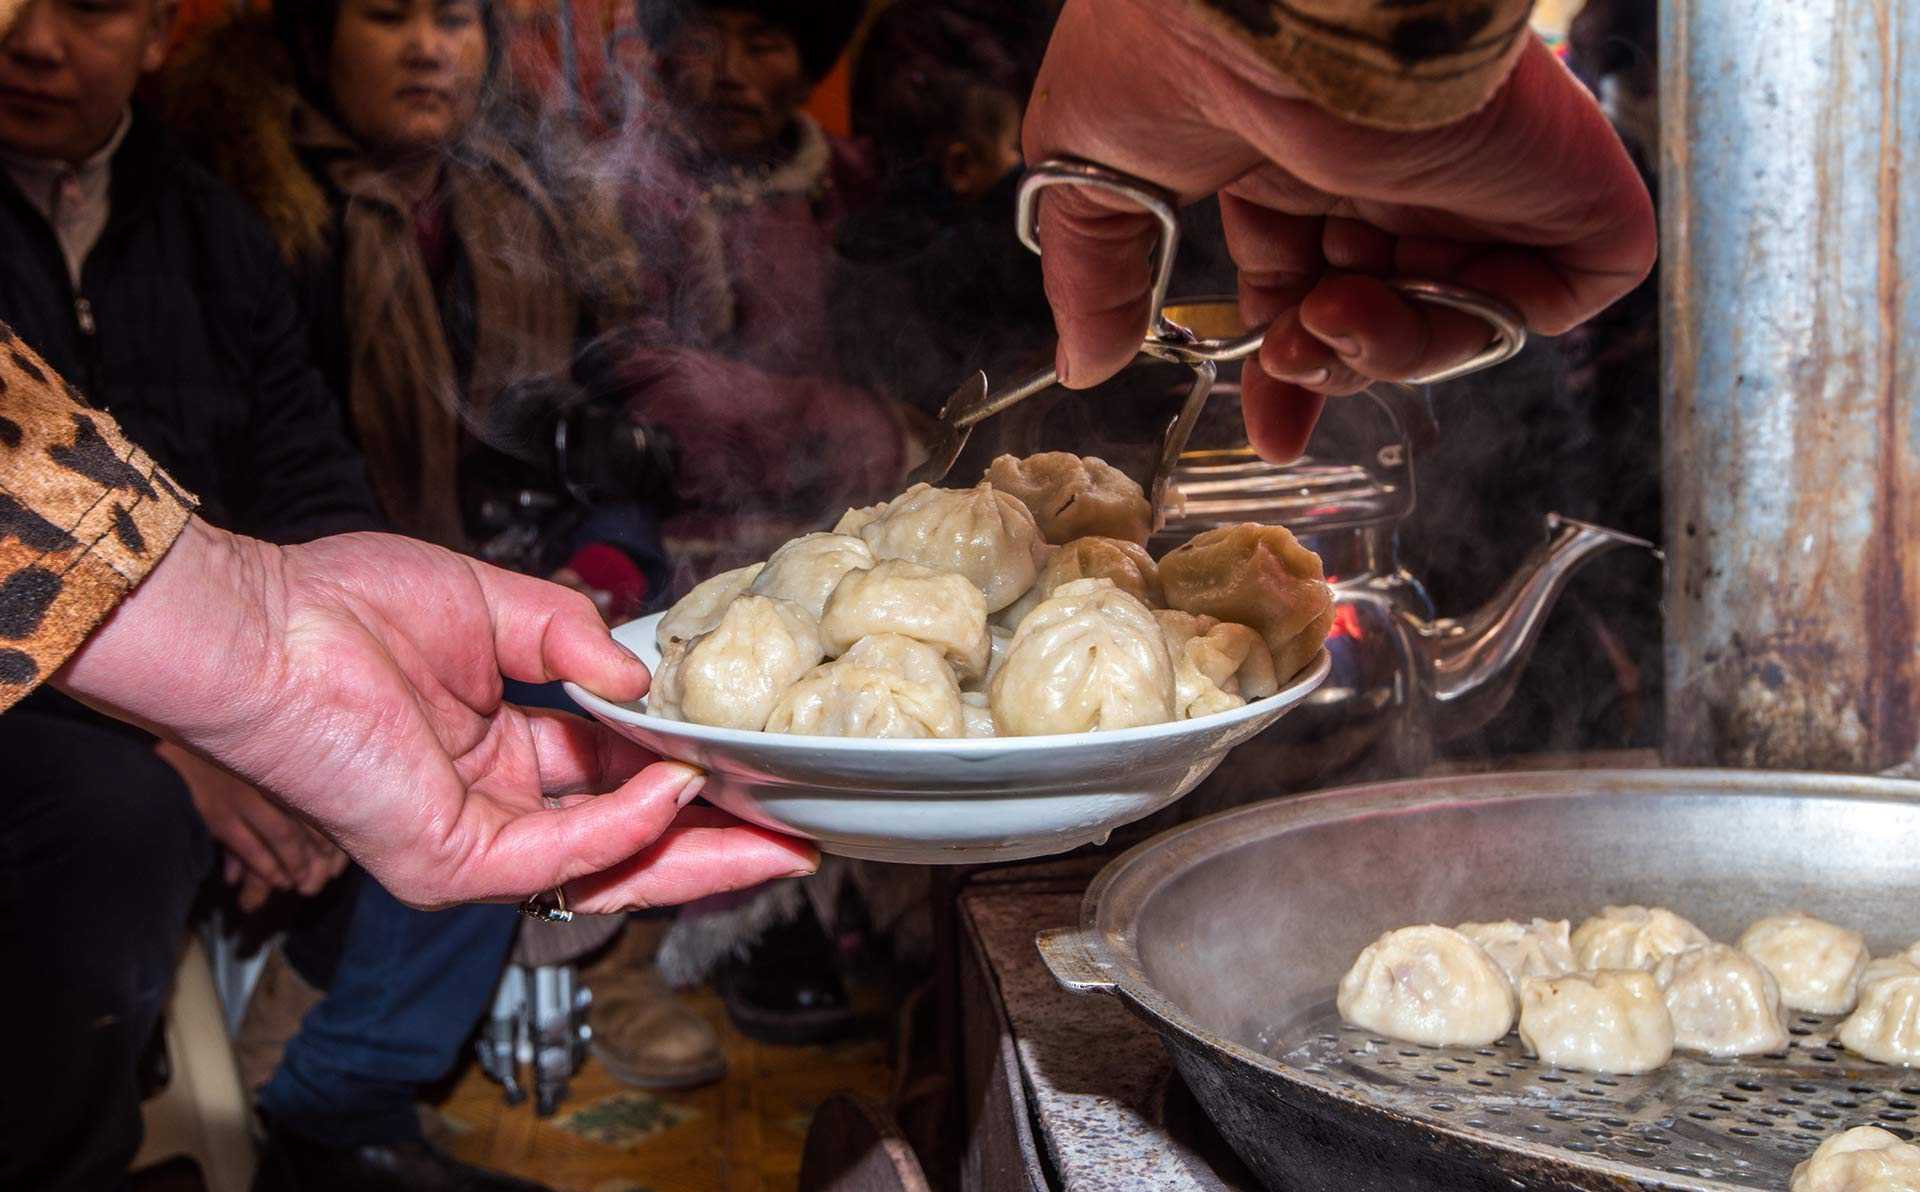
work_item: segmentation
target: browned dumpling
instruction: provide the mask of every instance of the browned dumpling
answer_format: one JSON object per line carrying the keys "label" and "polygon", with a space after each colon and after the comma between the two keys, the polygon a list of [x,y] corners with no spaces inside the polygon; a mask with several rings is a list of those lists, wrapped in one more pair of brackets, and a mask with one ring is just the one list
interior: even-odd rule
{"label": "browned dumpling", "polygon": [[995,488],[1015,496],[1030,510],[1047,542],[1061,545],[1083,537],[1115,538],[1145,546],[1152,529],[1151,507],[1140,485],[1098,457],[1084,457],[1064,452],[1048,452],[1020,458],[1005,454],[992,461],[986,475]]}
{"label": "browned dumpling", "polygon": [[1252,627],[1268,644],[1279,683],[1290,681],[1316,656],[1333,624],[1334,602],[1319,556],[1299,543],[1284,527],[1245,523],[1205,531],[1160,559],[1161,586],[1170,607]]}
{"label": "browned dumpling", "polygon": [[983,592],[988,612],[995,612],[1014,602],[1037,579],[1044,543],[1028,509],[1013,497],[983,482],[971,489],[958,490],[916,485],[887,505],[886,511],[857,529],[877,560],[900,560],[963,576]]}
{"label": "browned dumpling", "polygon": [[828,600],[820,625],[827,652],[838,657],[862,639],[877,634],[901,634],[939,649],[964,681],[984,676],[991,651],[984,596],[970,581],[952,572],[938,571],[901,560],[886,560],[869,569],[851,572],[841,580]]}
{"label": "browned dumpling", "polygon": [[1091,536],[1077,539],[1053,549],[1036,582],[1025,594],[995,617],[1000,624],[1015,630],[1025,615],[1065,583],[1091,578],[1107,579],[1152,609],[1164,606],[1156,563],[1142,546],[1122,539]]}

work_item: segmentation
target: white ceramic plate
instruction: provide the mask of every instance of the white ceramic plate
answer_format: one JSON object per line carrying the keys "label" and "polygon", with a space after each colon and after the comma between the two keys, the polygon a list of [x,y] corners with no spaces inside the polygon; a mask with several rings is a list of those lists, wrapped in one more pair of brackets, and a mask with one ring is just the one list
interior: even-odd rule
{"label": "white ceramic plate", "polygon": [[[1276,695],[1220,714],[1139,728],[1075,735],[948,740],[887,740],[791,735],[717,728],[648,715],[643,702],[614,704],[568,683],[568,694],[599,720],[664,757],[698,765],[710,775],[702,797],[742,819],[814,841],[825,852],[866,859],[924,864],[1006,861],[1058,853],[1104,839],[1114,828],[1149,815],[1179,799],[1213,771],[1229,750],[1262,731],[1316,688],[1329,672],[1330,658],[1324,649],[1306,671]],[[654,615],[619,626],[612,634],[652,668],[658,664]]]}

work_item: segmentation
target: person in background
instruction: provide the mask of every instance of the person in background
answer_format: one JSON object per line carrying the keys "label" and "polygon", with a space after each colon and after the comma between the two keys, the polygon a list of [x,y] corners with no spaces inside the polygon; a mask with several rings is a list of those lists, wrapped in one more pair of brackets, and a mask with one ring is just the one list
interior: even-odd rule
{"label": "person in background", "polygon": [[[663,576],[652,522],[635,506],[573,509],[535,525],[513,515],[556,490],[542,470],[553,440],[543,394],[569,391],[583,344],[632,308],[625,295],[581,283],[618,277],[605,260],[633,256],[610,230],[590,230],[558,207],[529,166],[482,117],[500,44],[491,5],[470,0],[283,0],[272,28],[248,21],[220,32],[174,74],[174,117],[198,135],[207,155],[268,214],[312,313],[315,356],[345,402],[383,509],[402,531],[588,589],[608,615],[637,613]],[[255,1017],[269,1036],[299,1025],[260,1100],[291,1170],[350,1159],[339,1143],[371,1148],[417,1142],[411,1092],[449,1069],[487,1005],[510,945],[529,963],[555,963],[604,949],[623,917],[524,925],[509,907],[467,907],[456,914],[472,928],[463,944],[447,939],[446,915],[419,916],[372,887],[362,891],[337,965],[291,953]],[[683,1087],[715,1080],[725,1071],[717,1037],[623,948],[584,974],[594,989],[594,1047],[617,1074],[650,1087]],[[455,946],[466,981],[457,1000],[396,999],[378,1017],[362,1009],[374,989],[395,987],[394,966]],[[548,694],[521,690],[513,698],[545,704]]]}
{"label": "person in background", "polygon": [[[1019,126],[1025,92],[1021,60],[999,27],[951,0],[900,0],[878,15],[867,33],[853,77],[853,125],[876,149],[882,183],[876,204],[846,219],[837,242],[842,257],[830,305],[839,360],[850,381],[936,416],[955,384],[980,369],[994,379],[1036,368],[1052,338],[1038,258],[1021,244],[1015,230],[1016,195],[1020,174]],[[983,424],[953,473],[976,474],[1002,449],[1013,450],[1044,402],[1034,402]]]}
{"label": "person in background", "polygon": [[[80,379],[134,441],[201,497],[202,518],[274,542],[294,542],[381,525],[360,459],[345,436],[337,405],[313,367],[293,285],[266,232],[237,196],[197,166],[132,95],[142,75],[156,67],[174,16],[169,0],[120,0],[102,7],[33,0],[0,42],[0,318],[59,371]],[[114,1185],[138,1146],[140,1076],[197,892],[212,866],[237,888],[242,911],[256,910],[276,890],[314,896],[342,871],[346,857],[294,815],[193,753],[115,721],[49,688],[34,692],[0,722],[0,750],[10,775],[0,809],[0,848],[9,878],[31,897],[7,899],[0,915],[0,950],[11,973],[34,972],[44,995],[15,1057],[37,1084],[0,1126],[0,1186],[56,1189]],[[10,495],[0,498],[6,532],[44,551],[60,540]],[[136,520],[123,515],[112,532],[128,544],[144,539]],[[77,444],[100,462],[98,440]]]}
{"label": "person in background", "polygon": [[[666,526],[679,590],[720,570],[765,558],[781,541],[830,525],[844,509],[892,496],[915,460],[916,422],[912,409],[877,392],[848,384],[829,320],[829,301],[840,264],[835,241],[846,218],[873,202],[876,182],[864,147],[828,134],[800,108],[849,43],[865,5],[849,0],[822,5],[783,0],[696,0],[642,9],[663,113],[651,128],[630,130],[628,147],[640,158],[628,221],[670,285],[661,298],[668,315],[661,346],[635,353],[626,367],[636,417],[667,428],[682,448],[681,509]],[[661,969],[678,985],[714,978],[734,1024],[751,1037],[777,1043],[819,1042],[850,1030],[854,1018],[821,917],[833,914],[837,876],[806,890],[794,882],[684,909],[661,947]]]}
{"label": "person in background", "polygon": [[872,199],[871,165],[858,146],[825,133],[800,106],[845,48],[864,6],[856,0],[814,4],[786,0],[698,1],[644,6],[641,15],[658,70],[642,83],[660,96],[648,121],[629,126],[616,150],[632,180],[626,218],[656,280],[647,313],[661,315],[648,343],[622,365],[635,418],[667,430],[679,447],[678,509],[665,528],[677,594],[712,573],[763,557],[787,538],[832,522],[844,508],[889,496],[915,461],[917,427],[905,407],[844,383],[826,312],[836,265],[834,239],[844,217]]}

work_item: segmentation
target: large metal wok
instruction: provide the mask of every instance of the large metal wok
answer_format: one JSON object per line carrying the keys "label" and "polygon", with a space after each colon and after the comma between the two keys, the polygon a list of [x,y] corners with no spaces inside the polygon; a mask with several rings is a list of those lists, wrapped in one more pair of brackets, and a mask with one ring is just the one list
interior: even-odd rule
{"label": "large metal wok", "polygon": [[1879,954],[1920,940],[1920,783],[1865,778],[1714,771],[1645,770],[1498,775],[1371,785],[1241,808],[1170,831],[1113,861],[1088,889],[1079,926],[1043,933],[1039,946],[1056,977],[1070,989],[1116,994],[1160,1033],[1187,1084],[1228,1141],[1270,1189],[1292,1189],[1785,1188],[1790,1168],[1833,1132],[1869,1122],[1911,1137],[1920,1127],[1920,1070],[1875,1065],[1827,1044],[1833,1021],[1796,1016],[1788,1052],[1736,1062],[1682,1057],[1656,1074],[1597,1078],[1535,1064],[1512,1037],[1488,1049],[1414,1048],[1345,1028],[1331,1006],[1334,985],[1360,949],[1386,928],[1537,915],[1578,920],[1607,903],[1666,904],[1726,941],[1762,914],[1798,907],[1862,931]]}

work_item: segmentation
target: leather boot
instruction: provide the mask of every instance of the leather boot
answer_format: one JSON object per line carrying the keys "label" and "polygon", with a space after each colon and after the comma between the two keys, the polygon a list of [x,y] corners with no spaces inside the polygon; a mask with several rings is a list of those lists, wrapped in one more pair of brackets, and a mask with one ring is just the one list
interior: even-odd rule
{"label": "leather boot", "polygon": [[791,1046],[827,1043],[848,1035],[859,1026],[838,968],[836,952],[810,907],[803,907],[798,913],[768,929],[744,957],[723,966],[715,982],[734,1026],[742,1033],[760,1042]]}
{"label": "leather boot", "polygon": [[278,946],[269,952],[249,1000],[233,1043],[244,1086],[250,1094],[258,1094],[276,1071],[285,1048],[298,1031],[306,1014],[324,998],[324,992],[309,984],[285,959]]}
{"label": "leather boot", "polygon": [[651,958],[664,926],[636,919],[603,957],[582,968],[581,975],[593,996],[588,1018],[592,1031],[590,1050],[614,1077],[631,1086],[653,1090],[687,1089],[717,1082],[726,1074],[726,1060],[717,1033],[702,1016],[686,1005],[660,976]]}
{"label": "leather boot", "polygon": [[423,1141],[416,1140],[386,1145],[355,1147],[329,1147],[268,1125],[267,1137],[251,1192],[551,1192],[544,1185],[461,1163]]}

